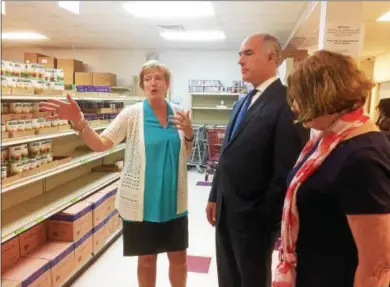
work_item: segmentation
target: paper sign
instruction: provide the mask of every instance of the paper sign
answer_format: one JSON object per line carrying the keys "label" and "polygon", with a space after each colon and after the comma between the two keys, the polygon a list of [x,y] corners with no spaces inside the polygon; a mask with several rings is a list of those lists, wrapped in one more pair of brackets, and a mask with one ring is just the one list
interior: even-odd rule
{"label": "paper sign", "polygon": [[362,46],[363,40],[363,28],[362,24],[336,24],[328,23],[327,26],[325,38],[325,49],[343,54],[349,55],[355,58],[359,57]]}

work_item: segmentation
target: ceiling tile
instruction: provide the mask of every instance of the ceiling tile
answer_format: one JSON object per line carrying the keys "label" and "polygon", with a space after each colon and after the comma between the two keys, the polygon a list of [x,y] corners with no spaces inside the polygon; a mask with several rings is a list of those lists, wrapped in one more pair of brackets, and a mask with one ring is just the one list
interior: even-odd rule
{"label": "ceiling tile", "polygon": [[[7,15],[2,17],[3,31],[32,30],[46,35],[51,39],[43,42],[35,42],[30,45],[46,47],[64,47],[68,48],[73,45],[80,48],[95,47],[100,47],[116,49],[125,47],[149,49],[165,49],[174,48],[187,49],[191,48],[208,49],[238,49],[243,39],[252,33],[261,32],[275,34],[282,42],[286,40],[293,27],[296,20],[307,1],[302,2],[252,1],[214,1],[213,4],[216,14],[215,18],[183,20],[140,19],[132,16],[122,7],[123,1],[80,1],[80,15],[76,15],[58,7],[57,1],[7,1]],[[182,25],[186,30],[213,29],[222,29],[227,36],[226,41],[211,43],[186,43],[168,42],[158,36],[161,29],[156,26],[159,24],[175,24]],[[7,42],[7,46],[20,46],[20,43]]]}

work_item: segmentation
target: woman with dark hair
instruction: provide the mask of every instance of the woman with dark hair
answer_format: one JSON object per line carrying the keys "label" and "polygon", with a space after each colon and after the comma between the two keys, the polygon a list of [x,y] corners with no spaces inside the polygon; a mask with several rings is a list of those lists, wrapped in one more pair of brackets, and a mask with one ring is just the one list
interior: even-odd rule
{"label": "woman with dark hair", "polygon": [[378,106],[379,115],[378,119],[376,123],[380,130],[384,132],[388,139],[390,140],[390,98],[385,98],[387,99],[381,99]]}

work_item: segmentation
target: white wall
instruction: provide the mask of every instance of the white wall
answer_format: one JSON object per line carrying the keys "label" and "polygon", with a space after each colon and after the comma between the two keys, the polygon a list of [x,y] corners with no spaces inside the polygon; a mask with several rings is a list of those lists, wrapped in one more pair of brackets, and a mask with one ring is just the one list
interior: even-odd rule
{"label": "white wall", "polygon": [[379,99],[385,99],[390,98],[390,82],[388,82],[380,84],[379,95]]}
{"label": "white wall", "polygon": [[390,53],[389,53],[376,57],[374,67],[374,80],[377,82],[381,82],[390,81]]}
{"label": "white wall", "polygon": [[[185,108],[189,108],[191,104],[190,98],[188,94],[188,79],[198,79],[221,80],[224,85],[231,86],[233,80],[241,80],[237,51],[199,51],[169,50],[158,52],[159,59],[168,66],[172,74],[171,96],[172,101],[179,102]],[[117,74],[118,86],[128,86],[132,84],[132,76],[138,74],[141,67],[145,60],[147,50],[82,50],[34,49],[4,49],[2,52],[2,59],[17,62],[23,62],[24,58],[24,52],[38,52],[59,58],[75,58],[84,62],[86,71],[95,72],[111,72]]]}

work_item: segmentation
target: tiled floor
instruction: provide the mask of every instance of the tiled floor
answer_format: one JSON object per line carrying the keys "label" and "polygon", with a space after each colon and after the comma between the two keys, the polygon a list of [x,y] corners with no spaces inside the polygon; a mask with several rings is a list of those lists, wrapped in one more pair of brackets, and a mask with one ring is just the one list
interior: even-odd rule
{"label": "tiled floor", "polygon": [[[214,229],[208,224],[205,214],[205,209],[209,193],[210,187],[206,186],[197,186],[196,182],[204,180],[205,177],[195,171],[189,171],[189,234],[190,246],[188,250],[188,255],[202,257],[200,258],[191,258],[190,268],[198,272],[188,272],[188,287],[218,287],[215,257],[215,240]],[[122,238],[120,238],[72,285],[72,287],[104,287],[108,286],[117,287],[137,287],[136,266],[137,258],[122,257]],[[168,268],[168,260],[166,255],[160,255],[158,259],[157,282],[157,287],[169,287]],[[208,273],[204,268],[210,260],[206,257],[211,257],[211,261]],[[275,260],[276,254],[273,255]]]}

